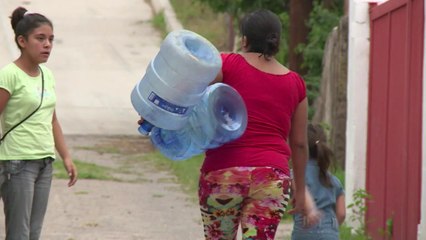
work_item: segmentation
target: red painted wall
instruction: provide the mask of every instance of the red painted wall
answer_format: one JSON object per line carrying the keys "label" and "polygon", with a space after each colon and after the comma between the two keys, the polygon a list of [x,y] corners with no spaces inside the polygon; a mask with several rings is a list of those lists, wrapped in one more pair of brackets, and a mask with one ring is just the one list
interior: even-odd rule
{"label": "red painted wall", "polygon": [[368,230],[374,239],[386,239],[383,233],[386,229],[386,220],[393,219],[393,239],[400,240],[417,240],[417,226],[420,221],[421,161],[422,105],[422,92],[423,50],[424,0],[391,0],[381,5],[373,6],[370,11],[371,25],[370,87],[369,93],[368,139],[367,146],[367,192],[372,195],[372,200],[367,203],[367,210],[366,221]]}

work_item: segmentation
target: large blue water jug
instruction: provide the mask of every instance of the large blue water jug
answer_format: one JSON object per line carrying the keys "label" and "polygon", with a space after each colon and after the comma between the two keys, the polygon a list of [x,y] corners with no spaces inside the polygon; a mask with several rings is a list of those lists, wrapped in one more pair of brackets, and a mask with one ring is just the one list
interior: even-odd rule
{"label": "large blue water jug", "polygon": [[131,101],[134,108],[145,120],[140,130],[143,134],[147,134],[153,126],[165,129],[174,130],[182,128],[186,123],[194,105],[198,103],[203,95],[206,88],[215,78],[220,70],[222,62],[218,50],[207,40],[203,37],[193,32],[186,30],[177,30],[169,33],[161,44],[160,49],[156,56],[150,62],[143,77],[137,84],[132,91],[131,96]]}
{"label": "large blue water jug", "polygon": [[217,83],[208,87],[201,100],[194,108],[189,117],[188,123],[181,129],[177,130],[168,130],[156,127],[151,130],[150,137],[153,144],[165,157],[174,160],[184,160],[198,154],[202,153],[208,149],[216,148],[224,144],[240,137],[245,131],[247,124],[247,111],[243,100],[235,89],[226,84],[221,83]]}

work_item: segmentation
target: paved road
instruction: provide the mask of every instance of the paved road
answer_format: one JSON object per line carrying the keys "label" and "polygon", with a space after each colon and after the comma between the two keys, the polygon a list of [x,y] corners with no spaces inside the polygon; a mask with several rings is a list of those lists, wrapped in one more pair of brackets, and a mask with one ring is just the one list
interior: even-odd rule
{"label": "paved road", "polygon": [[53,52],[47,64],[54,72],[57,83],[57,93],[58,97],[57,110],[65,134],[85,134],[132,135],[137,134],[136,123],[138,116],[131,106],[130,99],[130,93],[135,84],[141,79],[148,63],[158,51],[161,41],[160,34],[152,27],[150,20],[153,14],[150,6],[143,0],[127,0],[123,1],[109,0],[77,0],[69,1],[47,0],[0,0],[0,66],[5,65],[18,56],[18,52],[13,40],[13,34],[8,17],[15,8],[20,5],[26,7],[29,11],[42,13],[53,21],[55,38]]}
{"label": "paved road", "polygon": [[[90,146],[94,149],[98,148],[99,141],[89,135],[137,135],[136,124],[138,116],[131,106],[130,99],[131,90],[144,74],[146,66],[158,51],[161,40],[160,35],[150,23],[153,13],[146,0],[75,0],[69,1],[47,0],[0,0],[0,67],[19,57],[19,52],[14,42],[9,16],[16,7],[22,5],[32,12],[39,12],[51,19],[54,25],[55,42],[52,54],[47,64],[53,71],[56,77],[57,105],[57,112],[60,119],[74,158],[100,164],[107,162],[106,156],[92,151],[84,151],[84,146]],[[147,239],[189,239],[194,240],[202,238],[201,218],[197,204],[189,201],[184,193],[169,188],[180,189],[176,184],[156,181],[165,174],[143,165],[137,176],[148,180],[135,182],[121,181],[99,181],[81,180],[71,189],[66,188],[63,180],[54,179],[43,237],[48,240],[76,240],[117,239],[124,240]],[[3,214],[0,214],[0,239],[4,234]],[[85,136],[72,141],[73,133]],[[123,159],[115,159],[121,164],[125,164],[129,160]],[[83,156],[78,155],[83,149]]]}

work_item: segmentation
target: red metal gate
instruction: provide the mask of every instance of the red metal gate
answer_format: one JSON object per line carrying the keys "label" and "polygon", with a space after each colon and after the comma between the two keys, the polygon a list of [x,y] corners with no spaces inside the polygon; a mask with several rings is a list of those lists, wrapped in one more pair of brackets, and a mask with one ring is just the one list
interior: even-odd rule
{"label": "red metal gate", "polygon": [[371,25],[371,41],[368,132],[367,155],[367,192],[372,195],[372,200],[367,203],[367,213],[366,217],[367,229],[374,239],[388,239],[384,234],[392,232],[392,239],[399,240],[417,240],[417,227],[420,221],[421,163],[422,104],[423,35],[424,23],[424,0],[391,0],[381,5],[373,6],[370,11]]}

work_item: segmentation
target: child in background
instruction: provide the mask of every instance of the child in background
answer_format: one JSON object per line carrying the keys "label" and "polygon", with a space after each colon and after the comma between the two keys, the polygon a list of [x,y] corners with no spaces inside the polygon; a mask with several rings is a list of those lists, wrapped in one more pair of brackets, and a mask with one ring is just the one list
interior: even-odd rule
{"label": "child in background", "polygon": [[[292,235],[292,240],[335,240],[339,239],[339,225],[343,223],[346,213],[344,191],[342,185],[338,179],[328,171],[332,161],[332,152],[327,145],[327,141],[325,133],[320,125],[309,124],[308,128],[309,160],[306,169],[305,176],[305,180],[309,193],[306,199],[306,209],[311,208],[315,211],[315,206],[320,212],[320,216],[318,222],[309,222],[309,213],[306,217],[299,214],[294,214],[294,223]],[[316,204],[312,207],[312,201]],[[311,195],[313,200],[309,201]]]}

